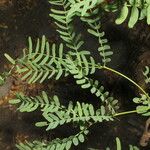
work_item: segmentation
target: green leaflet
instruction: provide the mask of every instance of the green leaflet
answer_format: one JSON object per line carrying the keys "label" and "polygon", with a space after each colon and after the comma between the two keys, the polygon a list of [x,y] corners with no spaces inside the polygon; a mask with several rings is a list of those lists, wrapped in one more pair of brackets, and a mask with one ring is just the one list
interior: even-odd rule
{"label": "green leaflet", "polygon": [[79,141],[76,136],[75,138],[74,136],[73,141],[73,143],[76,147],[79,143]]}
{"label": "green leaflet", "polygon": [[117,23],[115,24],[120,24],[124,22],[127,17],[128,13],[128,9],[127,4],[126,2],[121,10],[121,12],[119,18],[117,18],[115,22]]}
{"label": "green leaflet", "polygon": [[150,70],[148,66],[145,66],[145,71],[143,73],[145,76],[149,74]]}
{"label": "green leaflet", "polygon": [[0,74],[0,86],[3,85],[5,81],[3,80],[5,80]]}
{"label": "green leaflet", "polygon": [[[0,74],[0,86],[4,85],[5,84],[7,79],[10,75],[11,74],[11,70],[8,72],[4,71],[4,72]],[[12,68],[13,68],[13,67],[12,66]]]}
{"label": "green leaflet", "polygon": [[31,37],[28,38],[29,48],[29,54],[33,53],[32,52],[32,41]]}
{"label": "green leaflet", "polygon": [[140,13],[140,15],[139,20],[140,20],[144,19],[147,15],[146,12],[147,14],[147,9],[145,8],[143,8]]}
{"label": "green leaflet", "polygon": [[35,126],[40,127],[42,127],[47,126],[47,122],[39,122],[35,124]]}
{"label": "green leaflet", "polygon": [[150,109],[146,106],[137,106],[136,110],[137,108],[137,113],[142,114],[140,113],[144,114],[145,113]]}
{"label": "green leaflet", "polygon": [[35,50],[35,56],[37,54],[40,48],[40,39],[37,39],[37,42]]}
{"label": "green leaflet", "polygon": [[83,114],[81,106],[79,102],[77,102],[77,106],[78,112],[79,117],[81,117]]}
{"label": "green leaflet", "polygon": [[13,99],[8,102],[11,104],[17,104],[21,102],[21,100],[19,99]]}
{"label": "green leaflet", "polygon": [[97,37],[99,37],[99,33],[98,33],[95,31],[91,29],[88,29],[88,32],[93,35]]}
{"label": "green leaflet", "polygon": [[30,71],[25,73],[23,77],[20,79],[24,80],[28,78],[30,76],[32,76],[32,70],[30,70]]}
{"label": "green leaflet", "polygon": [[84,134],[80,134],[78,138],[81,143],[83,143],[85,139],[83,135]]}
{"label": "green leaflet", "polygon": [[11,64],[15,65],[16,63],[16,61],[11,57],[7,54],[5,53],[4,55]]}
{"label": "green leaflet", "polygon": [[[44,65],[48,63],[50,54],[50,46],[48,42],[46,42],[46,53],[45,51],[46,54],[43,59],[44,60],[40,60],[42,61],[38,64],[40,65]],[[44,53],[44,50],[43,51]],[[43,53],[43,55],[44,55],[44,54]]]}
{"label": "green leaflet", "polygon": [[89,107],[89,112],[92,117],[93,115],[94,117],[95,113],[93,105],[90,104]]}
{"label": "green leaflet", "polygon": [[52,12],[55,14],[64,14],[67,13],[61,10],[51,9],[51,13]]}
{"label": "green leaflet", "polygon": [[139,11],[137,7],[135,6],[133,6],[131,11],[131,15],[129,20],[128,25],[129,28],[133,28],[133,27],[138,20],[139,15]]}
{"label": "green leaflet", "polygon": [[147,8],[147,24],[150,25],[150,3]]}
{"label": "green leaflet", "polygon": [[117,150],[121,150],[122,148],[121,147],[121,143],[119,138],[117,136],[116,141]]}

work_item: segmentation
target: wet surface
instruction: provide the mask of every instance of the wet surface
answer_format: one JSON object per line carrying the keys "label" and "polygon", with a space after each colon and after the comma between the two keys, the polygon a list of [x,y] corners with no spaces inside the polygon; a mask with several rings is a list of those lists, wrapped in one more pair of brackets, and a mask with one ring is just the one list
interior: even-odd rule
{"label": "wet surface", "polygon": [[[40,37],[45,34],[51,43],[53,41],[58,41],[58,36],[55,31],[52,21],[49,15],[50,6],[46,0],[0,0],[0,59],[1,63],[0,67],[0,71],[4,71],[4,66],[7,62],[3,55],[4,53],[8,53],[15,58],[20,56],[22,49],[26,47],[27,36],[30,36],[34,38]],[[122,27],[115,26],[111,21],[107,23],[105,28],[106,34],[115,53],[111,66],[134,78],[139,84],[143,83],[141,68],[148,63],[146,60],[150,49],[148,32],[150,31],[143,25],[137,25],[136,30],[128,30],[125,25]],[[15,108],[7,104],[0,107],[0,149],[12,150],[15,149],[15,143],[26,140],[41,139],[50,140],[56,137],[66,137],[75,131],[69,127],[63,127],[48,133],[44,130],[38,129],[34,126],[35,122],[41,119],[39,111],[31,114],[21,113],[17,112]],[[114,144],[116,136],[120,137],[123,144],[123,148],[126,148],[126,145],[131,144],[139,146],[139,140],[143,133],[146,119],[136,115],[131,115],[120,118],[113,123],[104,123],[93,126],[86,142],[75,149],[81,150],[85,150],[91,147],[102,150],[109,145],[115,150]],[[62,103],[67,104],[69,100],[78,100],[87,99],[86,102],[90,102],[96,105],[97,101],[94,96],[89,95],[88,91],[85,92],[75,85],[75,83],[72,78],[64,79],[57,82],[53,81],[49,81],[46,88],[50,95],[57,94],[62,99]],[[130,110],[135,107],[131,100],[139,91],[135,90],[129,83],[108,72],[104,72],[103,83],[109,91],[115,93],[114,95],[119,99],[122,105],[121,108],[125,110]],[[86,46],[93,50],[96,41],[86,35],[85,38],[89,44]],[[0,87],[0,91],[4,91],[4,93],[0,93],[0,97],[5,95],[9,90],[11,82],[8,81],[8,83],[4,88]],[[98,78],[103,74],[97,73],[94,78]],[[96,53],[92,50],[92,54],[98,58]],[[79,31],[83,28],[79,26]],[[142,86],[146,88],[146,84]]]}

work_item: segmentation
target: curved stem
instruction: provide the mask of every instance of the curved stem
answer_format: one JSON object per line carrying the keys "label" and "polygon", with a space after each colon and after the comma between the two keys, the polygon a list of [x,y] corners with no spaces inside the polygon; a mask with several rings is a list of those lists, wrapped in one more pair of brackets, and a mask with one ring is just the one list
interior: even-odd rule
{"label": "curved stem", "polygon": [[125,75],[111,68],[105,66],[101,67],[102,70],[102,68],[110,71],[116,73],[114,74],[119,74],[117,75],[121,76],[126,79],[132,83],[137,87],[148,97],[149,97],[145,90],[139,85],[134,81]]}
{"label": "curved stem", "polygon": [[128,111],[117,113],[113,115],[114,117],[119,116],[120,116],[133,113],[137,113],[137,110],[132,110],[134,111]]}

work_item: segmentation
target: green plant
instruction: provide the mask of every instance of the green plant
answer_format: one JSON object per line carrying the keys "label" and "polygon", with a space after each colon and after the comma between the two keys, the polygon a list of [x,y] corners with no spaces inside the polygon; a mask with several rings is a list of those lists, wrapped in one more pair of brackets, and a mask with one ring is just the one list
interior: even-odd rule
{"label": "green plant", "polygon": [[[24,143],[19,143],[21,144],[16,146],[20,149],[31,149],[35,150],[40,149],[45,150],[49,148],[45,146],[47,145],[46,144],[38,141],[33,141],[32,143],[28,142],[27,141],[24,145]],[[116,150],[121,150],[122,148],[120,139],[117,137],[116,140]],[[131,145],[129,145],[129,150],[139,150],[139,148],[135,146]],[[87,149],[90,150],[97,150],[99,149],[89,148]],[[107,150],[111,150],[108,146],[106,149]],[[55,140],[56,144],[59,140],[58,138],[56,142]],[[54,142],[55,141],[51,142],[54,143]]]}
{"label": "green plant", "polygon": [[5,81],[10,74],[11,70],[10,72],[4,72],[1,74],[0,75],[0,86],[2,86],[5,82]]}
{"label": "green plant", "polygon": [[[121,142],[119,138],[117,136],[116,139],[116,150],[121,150],[122,148]],[[129,150],[140,150],[138,147],[131,145],[129,145]],[[99,149],[90,148],[87,150],[97,150]],[[108,146],[106,149],[107,150],[111,150]]]}
{"label": "green plant", "polygon": [[74,0],[70,0],[71,5],[71,9],[69,11],[68,15],[73,15],[71,14],[77,13],[81,16],[85,16],[89,15],[87,13],[90,8],[91,10],[97,7],[97,6],[106,11],[115,12],[119,12],[119,15],[115,22],[117,23],[115,24],[120,24],[124,22],[127,18],[129,16],[128,28],[133,28],[135,24],[136,24],[138,20],[142,20],[146,18],[148,26],[150,23],[150,1],[148,0],[123,0],[125,1],[119,0],[114,0],[110,1],[104,0],[90,0],[86,1]]}
{"label": "green plant", "polygon": [[[147,15],[147,22],[149,25],[149,1],[145,0],[141,1],[139,0],[120,2],[109,4],[103,0],[99,1],[95,0],[82,1],[78,0],[50,0],[52,7],[50,16],[53,18],[57,27],[57,31],[64,42],[64,44],[55,45],[55,43],[51,44],[48,42],[45,36],[38,40],[34,47],[31,37],[29,37],[29,45],[28,49],[24,50],[22,58],[14,59],[7,54],[4,56],[11,62],[14,71],[22,75],[22,80],[26,80],[29,84],[37,82],[42,83],[46,80],[53,78],[57,80],[61,78],[69,75],[73,76],[79,86],[83,89],[87,89],[99,99],[99,106],[96,110],[92,104],[87,104],[77,101],[75,105],[71,102],[66,106],[62,105],[57,96],[49,98],[47,93],[43,91],[40,96],[32,97],[28,97],[20,93],[16,95],[16,99],[10,100],[10,103],[17,105],[20,112],[31,112],[39,109],[41,110],[44,121],[37,122],[35,125],[38,127],[46,127],[47,131],[51,130],[68,123],[75,123],[79,128],[79,132],[76,134],[64,139],[56,139],[46,143],[37,141],[17,144],[17,148],[21,150],[36,150],[40,149],[44,150],[48,149],[53,150],[57,150],[70,149],[72,145],[76,146],[80,143],[84,142],[89,131],[89,129],[93,124],[105,121],[114,121],[119,116],[126,115],[124,114],[138,113],[144,116],[149,116],[150,104],[150,98],[147,92],[143,88],[130,78],[118,71],[107,66],[111,60],[111,57],[113,53],[108,43],[108,40],[104,37],[105,33],[101,31],[100,12],[101,8],[108,11],[118,11],[118,6],[122,6],[121,11],[121,16],[116,21],[117,24],[123,23],[128,14],[128,7],[131,7],[131,15],[129,21],[129,27],[133,27],[138,19],[138,15],[140,8],[143,15],[142,19]],[[96,70],[106,70],[114,73],[126,79],[138,88],[141,92],[141,98],[134,98],[133,101],[138,104],[135,110],[123,112],[119,112],[119,107],[118,100],[111,96],[109,92],[104,89],[100,82],[89,77],[89,75],[94,74]],[[87,30],[90,35],[97,38],[99,45],[98,50],[101,61],[97,63],[88,50],[84,50],[84,42],[81,35],[75,32],[73,21],[76,16],[80,17],[83,22],[89,26]],[[149,83],[149,67],[146,67],[146,71],[143,73],[146,78],[146,83]],[[117,147],[121,147],[118,138],[117,140]],[[138,148],[130,146],[130,149],[138,149]],[[145,15],[144,11],[148,11]]]}

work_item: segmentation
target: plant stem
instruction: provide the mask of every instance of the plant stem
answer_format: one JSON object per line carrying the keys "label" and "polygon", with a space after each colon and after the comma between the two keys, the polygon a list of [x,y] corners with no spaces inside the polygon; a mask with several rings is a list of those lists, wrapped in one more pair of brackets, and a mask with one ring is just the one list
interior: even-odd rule
{"label": "plant stem", "polygon": [[119,116],[120,116],[133,113],[137,113],[137,110],[132,110],[134,111],[127,111],[114,114],[114,117]]}
{"label": "plant stem", "polygon": [[125,75],[111,68],[104,66],[100,68],[102,68],[108,70],[117,74],[120,76],[121,76],[126,79],[132,83],[137,87],[148,97],[149,97],[145,90],[139,85],[134,81]]}

